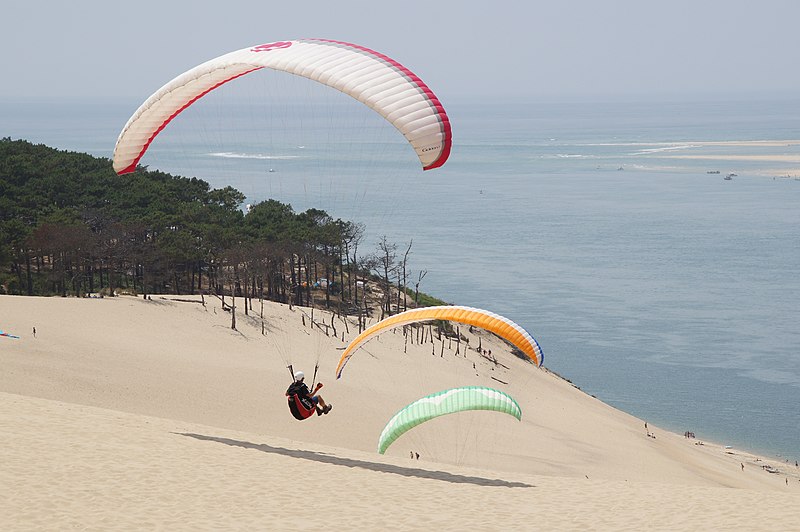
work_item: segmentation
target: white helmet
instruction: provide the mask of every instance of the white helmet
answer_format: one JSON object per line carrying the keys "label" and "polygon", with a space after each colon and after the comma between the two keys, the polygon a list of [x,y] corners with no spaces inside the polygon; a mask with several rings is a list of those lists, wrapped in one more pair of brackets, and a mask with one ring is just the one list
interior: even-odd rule
{"label": "white helmet", "polygon": [[294,373],[294,377],[295,381],[300,381],[304,379],[304,372],[299,370]]}

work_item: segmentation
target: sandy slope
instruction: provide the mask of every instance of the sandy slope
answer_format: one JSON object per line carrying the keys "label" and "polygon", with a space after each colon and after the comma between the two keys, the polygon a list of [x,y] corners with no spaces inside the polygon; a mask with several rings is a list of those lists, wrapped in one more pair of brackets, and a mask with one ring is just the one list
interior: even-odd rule
{"label": "sandy slope", "polygon": [[[7,528],[89,528],[193,527],[282,528],[296,521],[342,529],[394,525],[404,528],[476,526],[480,528],[596,528],[789,529],[800,520],[800,478],[795,466],[650,428],[655,438],[647,436],[643,421],[607,406],[545,370],[538,370],[510,355],[500,341],[478,331],[462,330],[472,348],[448,342],[405,345],[403,334],[386,334],[353,357],[339,381],[332,374],[342,347],[357,331],[336,319],[336,341],[310,328],[310,310],[266,304],[263,336],[261,318],[239,314],[237,332],[230,329],[230,316],[215,299],[203,306],[185,297],[74,299],[0,296],[0,328],[23,337],[18,341],[0,337],[0,432],[7,443],[0,452],[0,486],[14,486],[0,505],[0,522]],[[468,384],[486,384],[511,393],[523,408],[523,421],[487,412],[449,416],[422,426],[398,440],[384,457],[374,451],[385,420],[406,403],[433,391]],[[287,361],[311,374],[318,355],[324,397],[335,406],[330,415],[297,423],[288,413],[282,394],[289,382]],[[314,485],[323,496],[314,506],[301,507],[296,499],[297,485]],[[497,355],[497,366],[475,352],[477,341]],[[331,323],[330,314],[315,309],[315,319]],[[420,461],[407,458],[410,450],[421,452]]]}

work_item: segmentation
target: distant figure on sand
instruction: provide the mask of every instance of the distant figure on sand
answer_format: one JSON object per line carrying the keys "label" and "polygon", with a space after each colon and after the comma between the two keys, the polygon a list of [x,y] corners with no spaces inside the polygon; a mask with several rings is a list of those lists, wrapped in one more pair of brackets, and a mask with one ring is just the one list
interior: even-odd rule
{"label": "distant figure on sand", "polygon": [[32,331],[34,339],[36,336],[36,330],[35,326],[34,326]]}
{"label": "distant figure on sand", "polygon": [[296,394],[299,399],[305,403],[311,405],[315,408],[317,415],[327,414],[332,409],[332,405],[328,405],[320,396],[316,395],[318,391],[322,386],[322,383],[318,383],[313,393],[310,392],[307,386],[304,382],[304,373],[298,370],[294,374],[294,381],[289,387],[286,392],[286,396],[291,396]]}

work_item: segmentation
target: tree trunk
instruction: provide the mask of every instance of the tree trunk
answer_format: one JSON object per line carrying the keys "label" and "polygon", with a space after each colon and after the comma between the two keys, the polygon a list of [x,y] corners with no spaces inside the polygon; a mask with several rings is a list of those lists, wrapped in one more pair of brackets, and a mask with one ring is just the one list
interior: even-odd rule
{"label": "tree trunk", "polygon": [[231,329],[236,330],[236,311],[235,292],[236,290],[235,283],[233,280],[231,288],[232,288],[231,293],[232,300],[231,309]]}
{"label": "tree trunk", "polygon": [[246,271],[245,273],[243,283],[244,283],[242,295],[244,299],[244,312],[247,317],[249,315],[248,304],[248,277]]}
{"label": "tree trunk", "polygon": [[341,249],[338,257],[339,275],[340,278],[339,283],[339,299],[340,303],[339,308],[339,314],[342,315],[342,302],[343,304],[345,299],[344,288],[344,267],[342,262],[342,258]]}
{"label": "tree trunk", "polygon": [[313,306],[313,303],[311,290],[312,286],[310,269],[310,256],[306,255],[305,261],[306,269],[305,267],[306,277],[306,305]]}
{"label": "tree trunk", "polygon": [[[411,248],[413,244],[413,238],[409,243],[409,244],[403,258],[402,265],[402,281],[398,283],[399,290],[403,295],[403,311],[407,310],[407,300],[405,296],[406,291],[407,277],[407,269],[408,257],[410,253]],[[398,299],[398,313],[400,310],[400,302]]]}
{"label": "tree trunk", "polygon": [[327,281],[326,286],[326,294],[325,292],[326,300],[326,308],[330,309],[330,299],[331,277],[331,272],[329,267],[326,263],[325,269],[325,273]]}
{"label": "tree trunk", "polygon": [[264,311],[263,313],[264,305],[264,293],[263,280],[261,277],[259,280],[259,287],[260,293],[259,291],[260,309],[260,317],[263,321],[264,315]]}
{"label": "tree trunk", "polygon": [[145,273],[144,264],[140,264],[139,268],[141,283],[141,287],[144,299],[147,299],[147,293],[148,291],[146,286],[145,277]]}
{"label": "tree trunk", "polygon": [[27,294],[32,297],[33,294],[33,286],[32,277],[30,256],[27,248],[24,253],[25,253],[26,270],[27,288]]}

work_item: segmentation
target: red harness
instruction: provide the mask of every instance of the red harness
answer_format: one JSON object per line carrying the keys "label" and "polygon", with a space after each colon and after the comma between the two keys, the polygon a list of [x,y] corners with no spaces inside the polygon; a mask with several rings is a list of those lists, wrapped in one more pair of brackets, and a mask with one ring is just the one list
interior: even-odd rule
{"label": "red harness", "polygon": [[316,408],[312,401],[308,399],[302,399],[296,394],[288,395],[288,405],[291,412],[294,417],[299,420],[305,420],[316,412]]}

